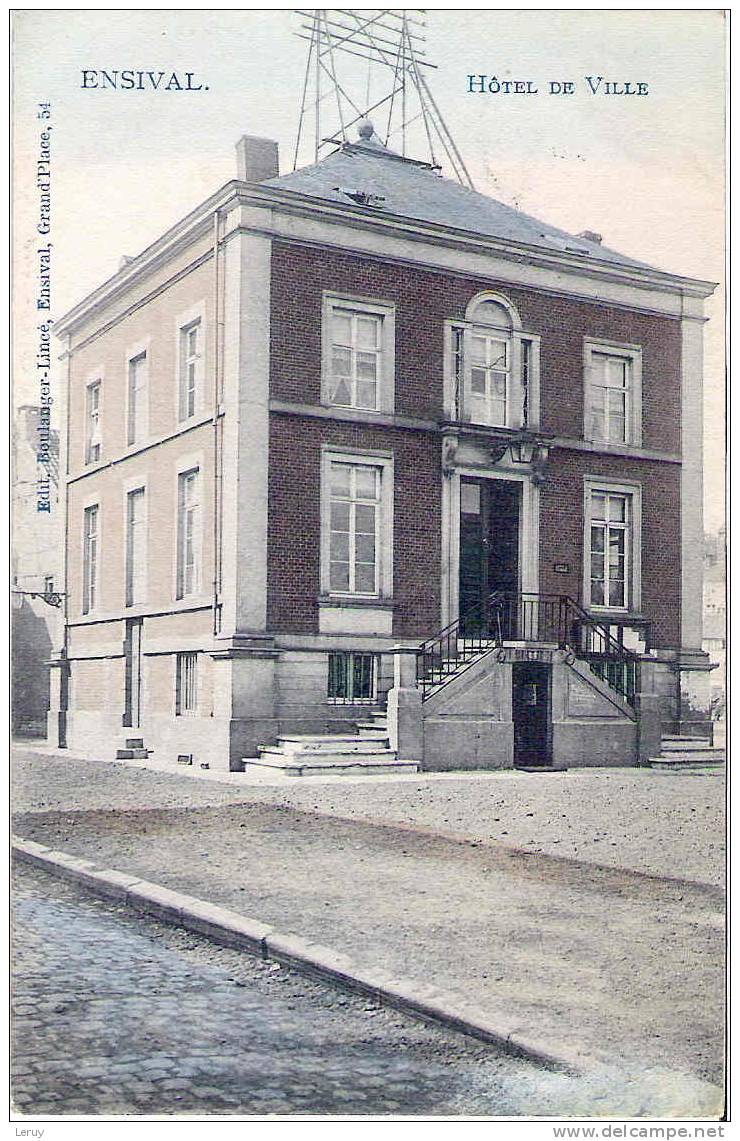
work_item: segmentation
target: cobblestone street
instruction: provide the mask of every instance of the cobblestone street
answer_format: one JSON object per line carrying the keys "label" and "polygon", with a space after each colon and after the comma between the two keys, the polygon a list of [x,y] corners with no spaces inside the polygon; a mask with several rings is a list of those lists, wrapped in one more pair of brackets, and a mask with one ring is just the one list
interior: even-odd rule
{"label": "cobblestone street", "polygon": [[[25,1115],[226,1114],[565,1116],[716,1116],[722,1104],[723,937],[721,889],[709,884],[653,880],[535,853],[516,853],[492,840],[460,842],[425,830],[326,815],[316,788],[312,813],[278,804],[249,803],[250,790],[118,765],[21,755],[14,780],[15,829],[22,836],[187,893],[347,954],[359,963],[467,996],[494,1024],[500,1017],[584,1058],[581,1077],[552,1072],[251,956],[215,946],[193,934],[149,920],[37,870],[19,868],[16,913],[14,1094],[16,1110]],[[489,800],[478,807],[484,829],[501,809]]]}
{"label": "cobblestone street", "polygon": [[41,872],[23,868],[15,873],[14,1103],[20,1112],[28,1115],[127,1114],[501,1114],[513,1111],[513,1088],[537,1073],[537,1068],[376,1006],[371,1002],[158,923],[133,919],[123,909],[89,896]]}

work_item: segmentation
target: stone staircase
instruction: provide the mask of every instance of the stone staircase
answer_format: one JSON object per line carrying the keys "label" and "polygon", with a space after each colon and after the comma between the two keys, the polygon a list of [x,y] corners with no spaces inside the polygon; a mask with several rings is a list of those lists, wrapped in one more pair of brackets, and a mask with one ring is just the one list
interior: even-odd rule
{"label": "stone staircase", "polygon": [[118,747],[116,754],[116,760],[147,759],[153,751],[145,747],[143,738],[127,738],[125,742],[125,747]]}
{"label": "stone staircase", "polygon": [[[496,647],[497,643],[494,638],[482,639],[468,639],[460,637],[455,640],[454,647],[448,647],[448,655],[434,659],[426,669],[422,678],[424,694],[427,698],[439,690],[447,683]],[[454,648],[454,656],[449,652]]]}
{"label": "stone staircase", "polygon": [[650,768],[678,771],[689,768],[725,765],[726,755],[724,747],[713,745],[707,738],[680,736],[663,736],[661,744],[661,751],[658,756],[649,758]]}
{"label": "stone staircase", "polygon": [[258,759],[244,758],[244,772],[273,771],[289,776],[330,775],[381,775],[418,772],[419,767],[416,762],[399,760],[390,747],[386,715],[384,711],[372,711],[367,722],[357,723],[355,733],[307,734],[289,734],[279,737],[275,745],[258,747]]}
{"label": "stone staircase", "polygon": [[497,647],[555,650],[560,649],[585,662],[596,677],[633,707],[639,684],[639,657],[614,637],[609,624],[596,619],[569,596],[526,592],[494,592],[483,604],[458,617],[436,636],[422,644],[418,653],[417,676],[423,702]]}

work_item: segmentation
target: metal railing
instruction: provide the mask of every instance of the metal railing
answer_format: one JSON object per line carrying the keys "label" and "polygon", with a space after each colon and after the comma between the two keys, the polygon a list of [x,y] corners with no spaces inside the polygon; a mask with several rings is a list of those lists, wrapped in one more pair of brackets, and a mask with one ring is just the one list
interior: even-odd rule
{"label": "metal railing", "polygon": [[417,652],[417,681],[422,693],[422,702],[442,684],[460,672],[462,668],[476,659],[483,653],[501,644],[491,629],[489,601],[472,608],[442,630],[440,634],[424,643]]}
{"label": "metal railing", "polygon": [[[497,638],[500,645],[506,642],[539,642],[556,645],[560,648],[565,648],[567,641],[567,597],[551,594],[496,592],[488,598],[486,618],[487,629]],[[470,623],[466,615],[463,619],[464,633]]]}
{"label": "metal railing", "polygon": [[467,610],[432,639],[422,644],[417,653],[417,678],[423,701],[483,653],[511,642],[541,643],[569,650],[588,664],[592,672],[632,705],[639,690],[639,657],[627,649],[611,634],[608,623],[595,619],[568,596],[549,594],[495,592],[484,601]]}
{"label": "metal railing", "polygon": [[577,657],[585,661],[593,673],[618,693],[633,707],[640,686],[640,657],[628,649],[610,633],[608,620],[600,621],[590,615],[572,599],[567,598],[567,630],[568,644]]}

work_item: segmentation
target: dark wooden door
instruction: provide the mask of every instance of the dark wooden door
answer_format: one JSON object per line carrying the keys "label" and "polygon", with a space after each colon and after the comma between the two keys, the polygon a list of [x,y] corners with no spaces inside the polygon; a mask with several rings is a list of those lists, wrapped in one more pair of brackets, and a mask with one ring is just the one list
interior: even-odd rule
{"label": "dark wooden door", "polygon": [[462,632],[473,634],[480,631],[484,615],[483,602],[487,595],[487,550],[488,540],[486,518],[485,482],[481,480],[462,480],[461,486],[460,549],[459,613],[462,620]]}
{"label": "dark wooden door", "polygon": [[512,665],[512,712],[514,727],[514,764],[518,767],[545,767],[551,764],[550,709],[550,665],[531,662],[519,662]]}
{"label": "dark wooden door", "polygon": [[464,480],[461,484],[459,614],[463,620],[463,633],[477,633],[488,623],[490,616],[487,604],[493,592],[517,593],[519,584],[519,543],[521,486],[518,482],[499,480]]}

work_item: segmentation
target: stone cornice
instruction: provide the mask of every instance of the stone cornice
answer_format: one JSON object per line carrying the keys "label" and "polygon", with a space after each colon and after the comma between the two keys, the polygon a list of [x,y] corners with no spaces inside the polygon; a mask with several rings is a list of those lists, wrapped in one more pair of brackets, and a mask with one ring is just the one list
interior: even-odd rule
{"label": "stone cornice", "polygon": [[551,251],[517,242],[478,235],[451,227],[385,214],[371,208],[324,201],[301,194],[233,180],[207,199],[115,274],[56,321],[55,334],[61,336],[71,331],[101,306],[112,301],[133,284],[154,271],[211,230],[215,212],[225,213],[240,205],[264,211],[263,224],[250,227],[269,235],[286,238],[272,223],[273,213],[310,217],[329,225],[343,225],[418,242],[489,254],[553,270],[561,269],[581,276],[700,298],[708,297],[715,291],[716,283],[634,266],[625,266],[565,252]]}
{"label": "stone cornice", "polygon": [[[273,414],[320,420],[330,423],[353,423],[368,427],[376,427],[392,429],[403,429],[442,435],[461,435],[488,440],[501,433],[501,429],[459,421],[444,421],[402,414],[380,413],[356,409],[295,402],[272,398],[269,402],[269,412]],[[681,456],[675,453],[648,447],[625,444],[596,443],[576,437],[549,435],[533,428],[534,435],[547,441],[551,449],[577,451],[612,458],[620,458],[626,460],[653,460],[675,464],[681,464]],[[507,433],[515,434],[514,430],[505,429]]]}

